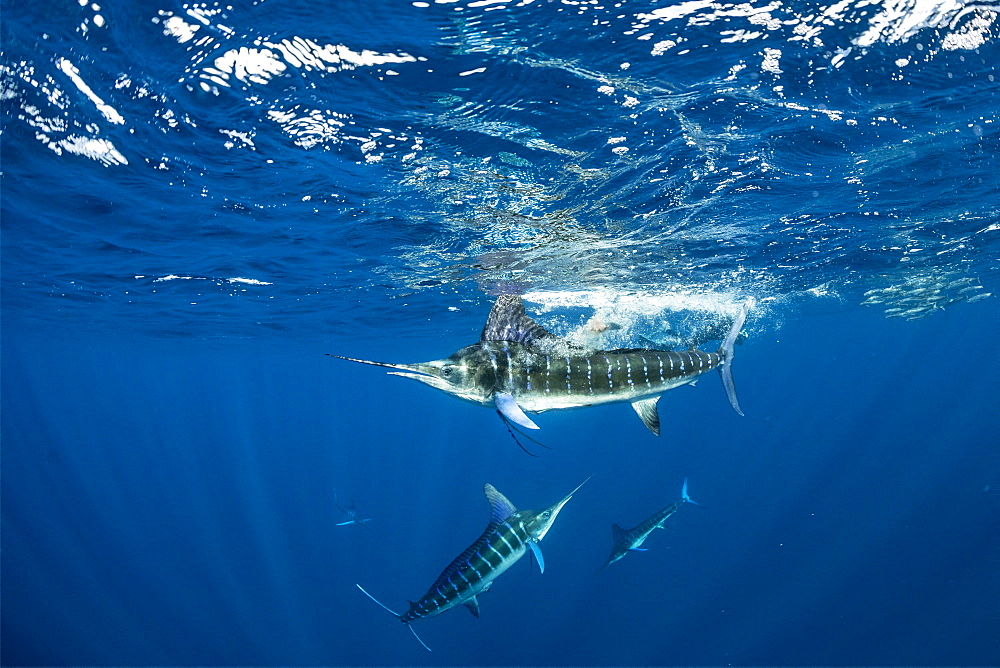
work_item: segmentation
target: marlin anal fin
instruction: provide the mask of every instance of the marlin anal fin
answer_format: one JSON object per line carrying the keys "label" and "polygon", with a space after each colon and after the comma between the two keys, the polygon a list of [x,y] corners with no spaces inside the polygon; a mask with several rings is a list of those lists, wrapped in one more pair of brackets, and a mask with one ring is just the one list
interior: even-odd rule
{"label": "marlin anal fin", "polygon": [[655,435],[660,436],[660,420],[658,415],[657,404],[660,397],[656,396],[630,402],[633,408],[640,418],[645,426]]}
{"label": "marlin anal fin", "polygon": [[525,344],[533,344],[545,339],[554,339],[558,338],[543,328],[526,315],[523,303],[520,297],[516,295],[502,295],[497,298],[488,317],[480,338],[481,342],[490,341],[513,342]]}
{"label": "marlin anal fin", "polygon": [[464,604],[476,618],[480,618],[480,610],[477,598],[473,597],[464,603]]}
{"label": "marlin anal fin", "polygon": [[544,573],[545,561],[541,549],[537,542],[533,540],[526,542],[539,566],[540,573]]}
{"label": "marlin anal fin", "polygon": [[495,394],[494,399],[497,410],[506,418],[512,422],[520,426],[531,429],[540,429],[523,411],[511,394],[505,392]]}
{"label": "marlin anal fin", "polygon": [[506,497],[490,484],[486,484],[484,487],[485,494],[491,506],[491,522],[496,523],[503,522],[517,512],[516,508]]}

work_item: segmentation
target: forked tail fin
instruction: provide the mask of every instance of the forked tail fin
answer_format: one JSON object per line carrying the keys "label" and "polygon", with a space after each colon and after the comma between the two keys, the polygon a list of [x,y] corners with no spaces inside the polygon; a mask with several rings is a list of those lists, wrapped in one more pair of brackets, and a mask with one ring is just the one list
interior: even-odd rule
{"label": "forked tail fin", "polygon": [[690,503],[701,507],[705,507],[704,505],[691,499],[687,492],[688,486],[688,480],[689,479],[685,478],[683,483],[682,490],[682,498],[684,502]]}
{"label": "forked tail fin", "polygon": [[719,350],[720,355],[724,358],[719,370],[728,399],[735,411],[740,415],[744,415],[739,405],[731,369],[735,342],[745,322],[751,301],[747,300],[741,307],[740,311]]}
{"label": "forked tail fin", "polygon": [[[381,607],[398,618],[403,617],[389,608],[364,589],[360,584],[356,584],[359,590]],[[422,646],[428,651],[432,651],[418,636],[410,623],[406,622],[407,627]]]}

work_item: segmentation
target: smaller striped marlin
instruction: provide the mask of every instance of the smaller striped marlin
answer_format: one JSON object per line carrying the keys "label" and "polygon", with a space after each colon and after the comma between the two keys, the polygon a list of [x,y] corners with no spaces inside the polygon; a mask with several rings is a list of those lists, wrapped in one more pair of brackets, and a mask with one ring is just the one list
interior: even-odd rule
{"label": "smaller striped marlin", "polygon": [[663,392],[694,381],[709,370],[719,370],[731,406],[742,416],[731,371],[735,343],[748,313],[749,302],[742,306],[717,352],[705,352],[694,348],[681,352],[644,349],[588,350],[547,331],[527,316],[521,298],[516,295],[500,295],[494,304],[478,343],[465,347],[446,358],[429,362],[409,364],[386,363],[334,355],[330,356],[370,365],[391,368],[390,374],[413,379],[466,401],[494,407],[505,421],[530,429],[539,428],[526,414],[619,402],[629,402],[646,427],[656,435],[661,432],[657,403]]}
{"label": "smaller striped marlin", "polygon": [[337,493],[335,487],[334,492],[334,501],[338,508],[347,518],[346,520],[335,524],[335,526],[340,526],[355,525],[362,526],[368,522],[372,521],[373,518],[361,516],[352,499],[350,506],[343,506],[337,502]]}
{"label": "smaller striped marlin", "polygon": [[543,511],[518,510],[506,497],[490,484],[485,485],[484,490],[491,507],[491,520],[482,535],[446,567],[424,595],[417,601],[410,601],[409,609],[403,614],[396,613],[376,599],[359,585],[359,589],[379,605],[393,614],[406,624],[425,648],[430,650],[409,625],[415,620],[434,616],[459,605],[464,605],[478,618],[480,613],[477,595],[488,591],[494,580],[522,557],[530,549],[539,565],[540,571],[544,573],[544,560],[538,543],[545,537],[562,508],[587,481],[586,480],[561,500]]}
{"label": "smaller striped marlin", "polygon": [[690,498],[687,491],[688,482],[686,477],[683,484],[681,499],[661,509],[632,529],[626,530],[617,524],[612,525],[614,545],[605,566],[609,565],[621,559],[630,551],[647,551],[640,546],[656,528],[665,528],[665,522],[686,503],[702,506]]}

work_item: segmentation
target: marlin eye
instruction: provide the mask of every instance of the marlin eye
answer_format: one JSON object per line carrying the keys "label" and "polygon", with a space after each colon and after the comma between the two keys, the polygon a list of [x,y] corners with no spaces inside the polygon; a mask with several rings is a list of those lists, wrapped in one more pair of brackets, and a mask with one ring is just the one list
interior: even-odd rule
{"label": "marlin eye", "polygon": [[445,378],[446,377],[450,376],[453,370],[453,366],[446,366],[442,368],[442,374]]}

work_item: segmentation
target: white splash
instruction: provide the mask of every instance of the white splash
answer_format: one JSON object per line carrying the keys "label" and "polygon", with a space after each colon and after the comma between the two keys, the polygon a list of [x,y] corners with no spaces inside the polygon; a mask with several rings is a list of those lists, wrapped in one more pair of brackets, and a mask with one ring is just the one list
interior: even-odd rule
{"label": "white splash", "polygon": [[522,299],[533,304],[541,305],[543,313],[559,308],[591,308],[603,312],[626,313],[648,316],[658,315],[666,311],[691,310],[733,314],[737,313],[745,300],[730,294],[687,291],[655,292],[649,291],[634,291],[624,292],[609,288],[598,288],[590,290],[562,291],[534,291],[523,294]]}

